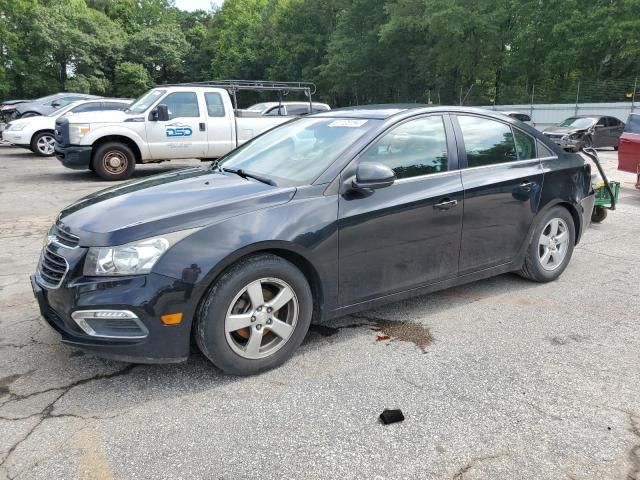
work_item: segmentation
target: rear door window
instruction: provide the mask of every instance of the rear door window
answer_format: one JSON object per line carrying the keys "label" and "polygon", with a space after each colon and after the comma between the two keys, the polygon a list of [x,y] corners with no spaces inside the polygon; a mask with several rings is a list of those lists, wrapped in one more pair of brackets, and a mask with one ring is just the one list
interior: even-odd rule
{"label": "rear door window", "polygon": [[516,147],[517,154],[519,160],[525,160],[532,159],[536,158],[536,154],[535,141],[532,137],[517,129],[513,127],[513,131]]}
{"label": "rear door window", "polygon": [[90,102],[92,103],[87,103],[73,108],[71,111],[74,113],[78,113],[101,110],[102,108],[103,103],[101,102]]}
{"label": "rear door window", "polygon": [[225,111],[221,95],[214,92],[205,93],[205,100],[209,117],[225,117]]}
{"label": "rear door window", "polygon": [[467,160],[467,164],[469,168],[509,162],[518,160],[513,134],[509,126],[491,119],[473,116],[459,115],[457,117],[462,133]]}
{"label": "rear door window", "polygon": [[309,113],[309,105],[291,105],[287,106],[287,115],[305,115]]}
{"label": "rear door window", "polygon": [[628,119],[623,132],[636,134],[640,134],[640,115],[636,114],[631,114]]}

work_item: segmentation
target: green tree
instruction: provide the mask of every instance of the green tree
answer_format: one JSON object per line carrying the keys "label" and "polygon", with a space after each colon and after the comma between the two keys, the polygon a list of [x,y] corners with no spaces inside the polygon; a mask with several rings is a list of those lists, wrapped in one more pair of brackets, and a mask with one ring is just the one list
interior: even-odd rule
{"label": "green tree", "polygon": [[114,90],[114,94],[117,96],[135,98],[142,94],[152,86],[153,82],[149,74],[143,65],[129,62],[123,62],[116,67],[115,76],[113,84]]}

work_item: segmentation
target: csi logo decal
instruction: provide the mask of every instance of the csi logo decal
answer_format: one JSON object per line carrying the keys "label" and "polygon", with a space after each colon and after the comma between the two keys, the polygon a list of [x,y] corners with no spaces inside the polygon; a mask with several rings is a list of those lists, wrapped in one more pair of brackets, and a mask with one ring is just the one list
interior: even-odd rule
{"label": "csi logo decal", "polygon": [[167,137],[189,137],[193,134],[192,128],[187,125],[175,124],[171,125],[167,125],[165,132]]}

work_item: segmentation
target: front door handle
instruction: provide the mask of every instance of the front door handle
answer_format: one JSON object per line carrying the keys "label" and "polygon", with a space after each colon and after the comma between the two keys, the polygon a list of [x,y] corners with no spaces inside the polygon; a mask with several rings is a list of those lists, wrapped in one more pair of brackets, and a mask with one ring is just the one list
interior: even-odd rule
{"label": "front door handle", "polygon": [[435,210],[436,209],[443,210],[447,210],[457,205],[459,201],[455,200],[450,200],[446,198],[441,200],[442,201],[434,205]]}
{"label": "front door handle", "polygon": [[199,125],[200,132],[201,131],[205,131],[206,127],[204,122],[200,122]]}

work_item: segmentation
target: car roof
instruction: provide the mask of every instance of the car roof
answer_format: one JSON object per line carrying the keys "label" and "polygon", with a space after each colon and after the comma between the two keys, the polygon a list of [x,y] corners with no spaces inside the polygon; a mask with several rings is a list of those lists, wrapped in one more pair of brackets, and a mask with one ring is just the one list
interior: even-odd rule
{"label": "car roof", "polygon": [[513,122],[514,119],[503,112],[471,107],[447,106],[431,106],[423,104],[379,104],[377,105],[370,105],[347,107],[314,114],[313,117],[350,118],[379,119],[384,120],[394,116],[408,116],[431,113],[464,113],[480,115],[492,117]]}

